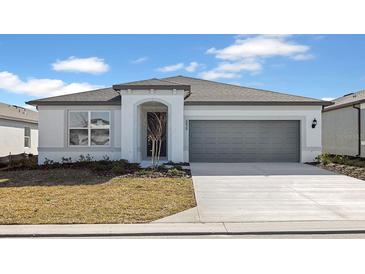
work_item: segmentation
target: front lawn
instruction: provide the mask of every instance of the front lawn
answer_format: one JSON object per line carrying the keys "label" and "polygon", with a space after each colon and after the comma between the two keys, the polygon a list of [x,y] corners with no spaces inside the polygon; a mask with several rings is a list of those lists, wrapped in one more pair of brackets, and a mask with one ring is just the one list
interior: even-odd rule
{"label": "front lawn", "polygon": [[0,171],[0,224],[30,224],[113,223],[145,223],[165,217],[190,208],[196,206],[191,178],[187,177],[161,177],[157,178],[141,177],[115,177],[111,175],[98,175],[87,169],[69,169],[62,168],[47,170],[30,170]]}

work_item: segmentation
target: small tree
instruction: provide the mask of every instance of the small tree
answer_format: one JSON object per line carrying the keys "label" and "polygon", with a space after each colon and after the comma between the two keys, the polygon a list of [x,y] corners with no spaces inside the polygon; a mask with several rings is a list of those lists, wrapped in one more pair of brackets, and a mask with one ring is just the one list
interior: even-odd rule
{"label": "small tree", "polygon": [[148,139],[151,141],[152,147],[151,151],[152,165],[155,168],[159,165],[162,143],[165,133],[167,118],[165,113],[161,112],[152,112],[154,113],[149,113],[149,115],[147,121],[147,131]]}

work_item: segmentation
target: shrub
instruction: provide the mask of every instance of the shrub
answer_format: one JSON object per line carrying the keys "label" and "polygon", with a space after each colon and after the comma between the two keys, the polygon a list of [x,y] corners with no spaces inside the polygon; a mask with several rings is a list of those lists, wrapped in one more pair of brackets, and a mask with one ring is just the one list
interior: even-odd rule
{"label": "shrub", "polygon": [[35,157],[27,157],[29,158],[22,159],[19,164],[21,164],[19,165],[25,169],[36,169],[38,167],[37,158]]}
{"label": "shrub", "polygon": [[184,172],[181,170],[175,169],[177,168],[171,168],[173,169],[169,169],[167,172],[167,176],[168,175],[172,177],[181,177],[185,176],[185,172]]}
{"label": "shrub", "polygon": [[91,157],[90,154],[85,155],[87,156],[81,155],[80,154],[79,158],[78,162],[91,162],[93,159],[92,155]]}
{"label": "shrub", "polygon": [[183,169],[181,165],[175,165],[174,168],[180,171],[184,170]]}
{"label": "shrub", "polygon": [[54,161],[50,159],[49,160],[46,156],[45,159],[43,163],[43,165],[48,166],[54,164]]}
{"label": "shrub", "polygon": [[146,173],[148,173],[146,169],[141,169],[136,172],[135,173],[136,176],[144,176],[148,174]]}
{"label": "shrub", "polygon": [[118,161],[118,162],[113,163],[111,170],[112,172],[113,173],[117,175],[122,175],[126,173],[126,170],[125,163],[121,162]]}
{"label": "shrub", "polygon": [[318,157],[317,159],[321,164],[326,165],[327,165],[332,162],[331,161],[329,154],[323,154],[319,156]]}
{"label": "shrub", "polygon": [[63,164],[67,164],[72,163],[72,158],[71,157],[65,158],[67,157],[62,157],[61,162]]}

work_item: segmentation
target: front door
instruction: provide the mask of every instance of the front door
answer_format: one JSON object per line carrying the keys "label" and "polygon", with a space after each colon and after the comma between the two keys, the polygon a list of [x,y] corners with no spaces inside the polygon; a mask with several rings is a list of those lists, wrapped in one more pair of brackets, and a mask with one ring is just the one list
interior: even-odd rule
{"label": "front door", "polygon": [[[166,138],[166,133],[167,123],[166,125],[163,129],[162,142],[161,146],[161,150],[160,157],[166,157],[167,155],[167,148],[166,143],[167,145]],[[146,139],[147,145],[147,157],[151,157],[152,155],[152,143],[150,139],[149,141],[148,135],[147,133],[147,141]],[[147,124],[152,118],[152,116],[153,112],[147,112]],[[164,115],[166,119],[167,112],[154,112],[157,113],[159,115]]]}

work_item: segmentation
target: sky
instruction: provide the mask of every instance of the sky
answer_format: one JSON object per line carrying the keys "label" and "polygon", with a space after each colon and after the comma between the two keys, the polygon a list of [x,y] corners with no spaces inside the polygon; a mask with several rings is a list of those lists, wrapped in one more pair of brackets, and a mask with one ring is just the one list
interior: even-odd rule
{"label": "sky", "polygon": [[347,93],[365,89],[365,35],[0,35],[0,102],[22,106],[29,100],[95,89],[136,80],[182,75],[256,88],[288,93],[326,100],[342,96]]}

